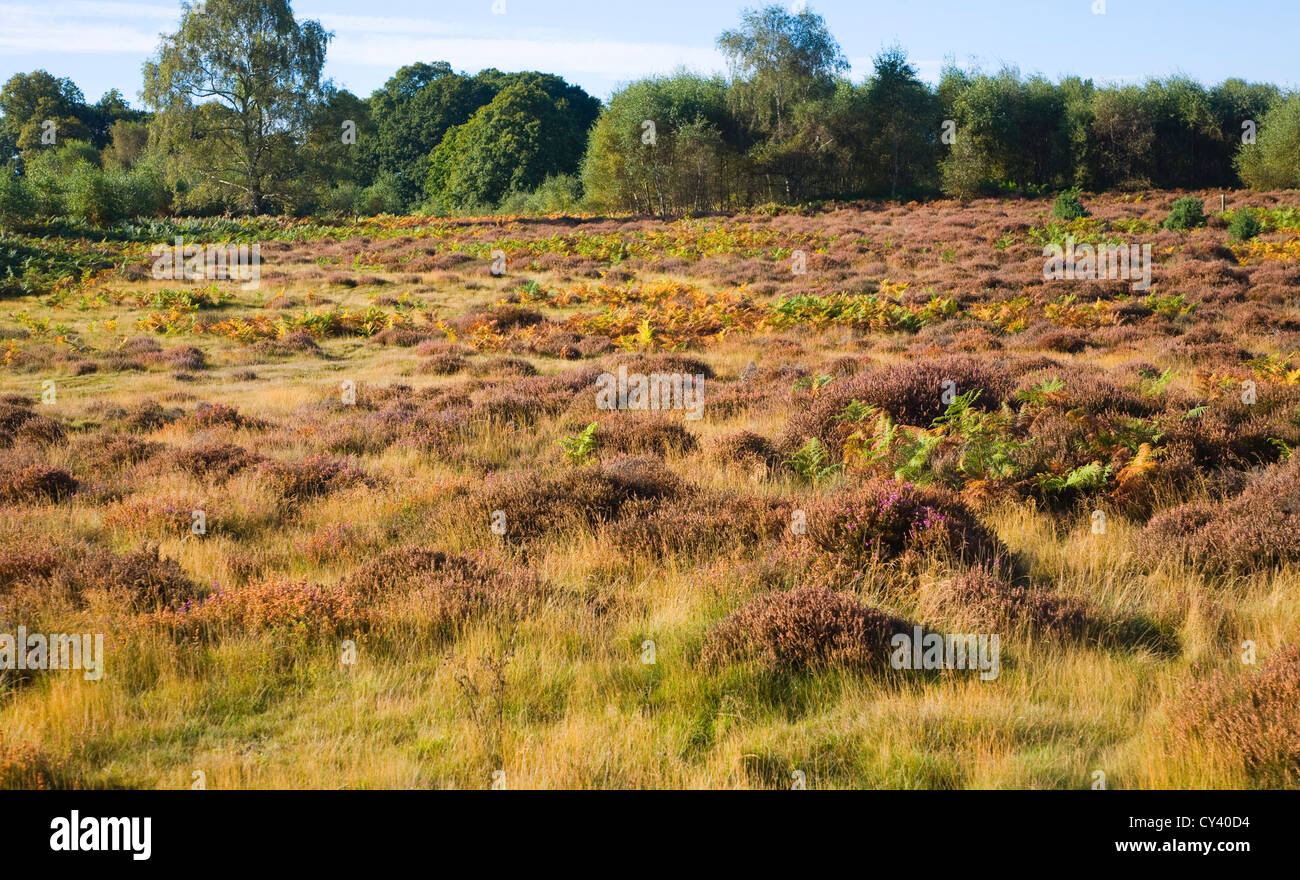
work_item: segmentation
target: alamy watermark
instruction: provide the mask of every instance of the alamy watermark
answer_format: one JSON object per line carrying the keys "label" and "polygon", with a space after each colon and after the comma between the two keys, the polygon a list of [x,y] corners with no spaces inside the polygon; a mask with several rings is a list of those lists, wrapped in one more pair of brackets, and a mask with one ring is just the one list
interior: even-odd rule
{"label": "alamy watermark", "polygon": [[1000,674],[1000,651],[998,634],[953,634],[925,633],[921,626],[915,626],[912,634],[898,633],[891,638],[891,666],[897,670],[912,670],[979,669],[981,679],[985,681],[997,679]]}
{"label": "alamy watermark", "polygon": [[44,670],[48,669],[83,670],[85,680],[98,681],[103,675],[104,634],[52,634],[28,633],[25,627],[19,626],[16,633],[0,633],[0,670]]}
{"label": "alamy watermark", "polygon": [[173,245],[159,244],[153,247],[151,254],[154,258],[152,276],[154,280],[232,280],[242,282],[242,290],[257,290],[260,286],[260,269],[261,263],[260,244],[211,244],[205,245],[187,244],[178,235]]}
{"label": "alamy watermark", "polygon": [[1043,255],[1045,259],[1043,274],[1043,280],[1132,280],[1132,290],[1139,291],[1149,290],[1152,280],[1152,249],[1150,244],[1099,244],[1095,246],[1087,243],[1077,245],[1073,236],[1067,236],[1065,246],[1054,243],[1044,246]]}
{"label": "alamy watermark", "polygon": [[616,373],[604,372],[597,379],[596,405],[599,410],[663,411],[680,410],[685,412],[685,419],[692,421],[701,419],[703,414],[703,391],[705,376],[676,373],[629,373],[626,366],[619,366]]}

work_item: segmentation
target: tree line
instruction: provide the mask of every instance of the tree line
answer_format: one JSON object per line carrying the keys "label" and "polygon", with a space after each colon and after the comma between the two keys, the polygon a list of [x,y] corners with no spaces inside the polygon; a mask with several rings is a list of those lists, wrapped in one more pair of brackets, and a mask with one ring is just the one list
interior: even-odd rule
{"label": "tree line", "polygon": [[673,215],[838,199],[956,197],[1053,191],[1248,186],[1271,189],[1300,187],[1300,95],[1232,78],[1210,89],[1182,75],[1126,86],[1100,86],[1076,76],[1053,81],[1007,68],[993,74],[947,66],[935,88],[924,82],[899,46],[883,50],[862,83],[847,78],[848,63],[821,15],[774,5],[749,11],[716,41],[729,62],[726,76],[683,72],[634,81],[603,103],[557,75],[489,69],[470,75],[441,62],[409,64],[365,100],[321,78],[330,35],[317,21],[297,21],[287,0],[210,0],[202,5],[184,3],[177,32],[165,36],[143,70],[143,109],[132,109],[116,89],[90,105],[72,81],[42,71],[13,76],[0,91],[0,221],[66,216],[101,224],[135,216],[281,212],[338,214],[599,211]]}

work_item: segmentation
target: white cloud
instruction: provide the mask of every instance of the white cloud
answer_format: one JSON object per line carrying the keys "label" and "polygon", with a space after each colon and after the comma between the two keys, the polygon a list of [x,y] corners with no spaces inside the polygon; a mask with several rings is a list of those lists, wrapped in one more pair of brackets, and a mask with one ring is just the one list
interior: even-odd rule
{"label": "white cloud", "polygon": [[55,2],[46,5],[0,4],[0,20],[5,21],[0,33],[0,53],[115,53],[148,54],[156,47],[159,29],[177,18],[177,9],[132,3]]}
{"label": "white cloud", "polygon": [[[626,41],[547,28],[508,28],[497,22],[491,28],[466,26],[407,16],[324,13],[316,16],[335,36],[328,53],[331,62],[392,70],[415,61],[446,60],[455,68],[471,71],[492,67],[509,70],[534,69],[601,76],[611,81],[624,81],[654,73],[667,73],[681,66],[707,73],[723,69],[724,58],[712,48]],[[150,55],[157,46],[159,33],[170,29],[179,19],[179,5],[77,0],[54,0],[48,4],[0,3],[0,54],[104,53]]]}
{"label": "white cloud", "polygon": [[597,39],[575,40],[547,40],[524,38],[428,38],[388,36],[352,32],[338,35],[330,50],[331,61],[380,67],[388,69],[418,60],[438,59],[448,61],[453,67],[470,71],[491,67],[512,70],[535,69],[598,74],[617,80],[625,80],[652,73],[669,72],[682,65],[706,73],[723,68],[723,57],[713,49]]}

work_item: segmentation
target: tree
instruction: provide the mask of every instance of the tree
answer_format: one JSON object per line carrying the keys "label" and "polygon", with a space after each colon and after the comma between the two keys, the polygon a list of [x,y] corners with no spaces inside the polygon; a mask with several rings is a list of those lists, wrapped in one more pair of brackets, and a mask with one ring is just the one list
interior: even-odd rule
{"label": "tree", "polygon": [[573,173],[578,167],[587,133],[598,112],[599,104],[576,87],[565,88],[567,94],[558,100],[548,93],[541,77],[522,78],[503,89],[490,103],[480,109],[463,125],[450,129],[430,157],[426,191],[434,207],[445,210],[492,209],[509,194],[535,190],[548,176]]}
{"label": "tree", "polygon": [[735,127],[726,108],[726,84],[721,80],[683,72],[669,77],[655,77],[633,83],[614,95],[592,131],[583,166],[584,191],[590,203],[598,208],[667,214],[685,211],[700,212],[723,207],[733,195],[736,158]]}
{"label": "tree", "polygon": [[201,8],[186,3],[178,32],[164,37],[156,57],[144,66],[145,100],[157,113],[154,130],[172,161],[172,172],[179,177],[197,177],[201,187],[229,197],[233,191],[253,214],[265,213],[271,201],[287,202],[286,187],[297,170],[296,148],[306,140],[310,118],[323,97],[321,73],[330,36],[317,21],[296,22],[287,0],[210,0]]}
{"label": "tree", "polygon": [[753,128],[780,138],[787,135],[793,106],[816,97],[827,97],[833,92],[835,77],[848,69],[848,63],[821,16],[806,9],[796,13],[778,5],[770,5],[760,10],[745,10],[740,29],[724,31],[717,40],[718,47],[727,55],[734,79],[733,94],[742,115]]}
{"label": "tree", "polygon": [[115,122],[110,130],[109,145],[103,150],[103,164],[107,167],[115,167],[130,171],[145,155],[148,144],[148,125],[144,122],[120,119]]}
{"label": "tree", "polygon": [[[4,130],[6,138],[20,150],[26,152],[67,141],[91,139],[91,130],[86,124],[88,113],[81,90],[69,78],[57,78],[42,69],[29,74],[16,74],[7,81],[0,93],[0,112],[4,113],[0,125]],[[47,143],[42,136],[48,129],[45,122],[53,122],[54,143]]]}
{"label": "tree", "polygon": [[727,56],[732,75],[728,98],[733,111],[746,129],[748,154],[756,172],[764,178],[769,199],[778,194],[787,202],[798,200],[805,192],[816,162],[796,141],[809,142],[809,132],[798,138],[797,123],[812,121],[807,114],[799,114],[799,107],[834,96],[837,76],[849,67],[822,17],[806,9],[797,13],[775,4],[759,10],[750,9],[743,12],[741,28],[722,33],[716,43]]}
{"label": "tree", "polygon": [[1102,89],[1095,94],[1092,106],[1092,119],[1088,129],[1085,178],[1088,186],[1097,190],[1116,188],[1136,189],[1149,186],[1155,173],[1152,156],[1157,136],[1154,124],[1141,90],[1134,86],[1115,89]]}
{"label": "tree", "polygon": [[361,189],[373,182],[372,173],[365,165],[361,146],[374,142],[378,134],[373,123],[369,104],[348,91],[327,87],[322,101],[315,107],[307,126],[307,138],[302,148],[302,172],[297,181],[298,187],[296,199],[299,205],[314,210],[331,190],[340,187]]}
{"label": "tree", "polygon": [[1293,94],[1273,106],[1259,122],[1256,143],[1243,146],[1235,163],[1242,179],[1250,188],[1263,190],[1300,188],[1300,94]]}
{"label": "tree", "polygon": [[1247,83],[1239,79],[1228,79],[1210,91],[1211,112],[1221,139],[1215,160],[1215,166],[1220,172],[1215,185],[1231,186],[1239,181],[1234,161],[1239,151],[1258,138],[1258,126],[1271,108],[1280,101],[1280,93],[1275,85]]}
{"label": "tree", "polygon": [[893,47],[879,54],[874,61],[874,75],[866,86],[864,111],[876,133],[870,148],[874,167],[874,187],[896,198],[901,191],[913,190],[932,182],[938,131],[940,123],[938,103],[931,92],[917,77],[917,69],[908,63],[906,53],[899,47]]}
{"label": "tree", "polygon": [[439,144],[449,129],[465,123],[475,111],[492,100],[497,91],[495,82],[454,72],[447,62],[421,63],[402,68],[368,99],[371,117],[375,123],[375,138],[361,143],[362,162],[371,176],[388,179],[408,206],[417,201],[424,190],[428,156]]}

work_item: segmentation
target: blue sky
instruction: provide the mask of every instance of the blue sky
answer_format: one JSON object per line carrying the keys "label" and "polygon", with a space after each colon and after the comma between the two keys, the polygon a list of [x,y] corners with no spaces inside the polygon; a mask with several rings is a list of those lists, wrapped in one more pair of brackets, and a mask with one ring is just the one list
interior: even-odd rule
{"label": "blue sky", "polygon": [[[1222,0],[1104,0],[1105,14],[1094,14],[1092,0],[813,0],[809,6],[826,18],[859,79],[870,71],[871,57],[887,44],[901,43],[926,79],[934,82],[945,59],[990,70],[1012,63],[1024,73],[1077,74],[1102,82],[1139,82],[1149,77],[1183,72],[1210,85],[1230,76],[1297,87],[1295,40],[1300,36],[1300,1],[1275,0],[1229,3]],[[339,85],[365,97],[405,63],[444,60],[471,73],[489,65],[505,70],[536,69],[558,73],[604,99],[622,82],[684,66],[706,73],[724,68],[713,42],[720,31],[736,24],[741,9],[760,2],[740,0],[495,0],[505,14],[493,13],[494,0],[368,0],[294,0],[297,17],[317,18],[334,34],[326,72]],[[174,29],[180,6],[175,0],[0,0],[0,79],[39,68],[73,79],[92,102],[108,89],[118,87],[132,103],[138,103],[141,64],[153,53],[159,32]]]}

